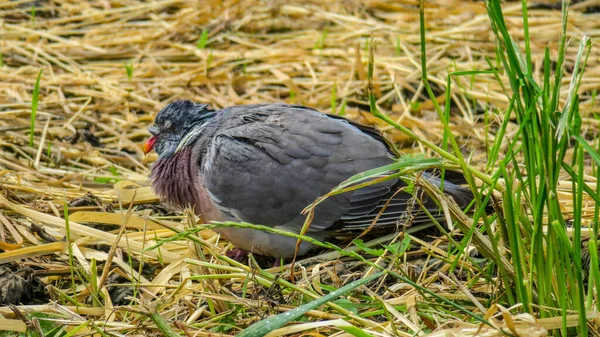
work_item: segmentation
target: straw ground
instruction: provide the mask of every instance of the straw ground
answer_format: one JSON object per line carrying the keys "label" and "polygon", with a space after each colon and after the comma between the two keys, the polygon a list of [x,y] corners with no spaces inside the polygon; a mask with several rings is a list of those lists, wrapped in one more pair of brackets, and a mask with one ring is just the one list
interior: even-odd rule
{"label": "straw ground", "polygon": [[[63,325],[70,334],[186,334],[190,336],[230,336],[265,317],[300,306],[352,281],[374,274],[380,265],[402,278],[389,275],[305,313],[302,319],[271,333],[271,337],[284,334],[376,336],[449,335],[501,335],[499,327],[526,335],[545,335],[547,330],[580,325],[575,310],[536,320],[520,305],[509,308],[504,296],[510,285],[487,270],[496,268],[466,254],[447,253],[448,237],[424,241],[407,232],[389,236],[385,245],[350,246],[361,254],[330,252],[295,263],[295,284],[290,283],[290,266],[266,270],[237,263],[222,256],[229,246],[208,229],[189,232],[203,222],[188,214],[175,213],[160,206],[149,188],[148,170],[156,155],[144,156],[140,147],[149,135],[146,129],[162,106],[175,99],[188,99],[220,106],[281,101],[306,105],[381,128],[403,153],[423,153],[432,158],[440,154],[370,114],[369,92],[379,110],[426,142],[441,144],[448,140],[444,130],[450,130],[471,168],[490,174],[489,155],[502,124],[506,124],[498,146],[501,159],[520,130],[517,120],[503,118],[510,103],[509,73],[487,71],[502,68],[488,14],[482,2],[455,0],[426,2],[425,11],[426,73],[435,101],[431,100],[422,80],[419,2],[411,0],[389,1],[167,1],[145,2],[132,0],[119,2],[19,1],[0,3],[0,240],[4,282],[0,292],[5,297],[22,289],[31,296],[19,300],[27,305],[0,307],[0,325],[14,331],[30,330],[34,334],[62,333]],[[533,78],[543,79],[545,47],[557,66],[562,14],[554,2],[529,8],[528,33]],[[560,106],[565,105],[580,41],[586,34],[594,41],[600,34],[600,17],[593,12],[594,1],[582,1],[570,7]],[[582,133],[595,140],[599,128],[597,91],[600,87],[600,56],[592,49],[579,90]],[[568,221],[577,213],[592,219],[596,204],[586,195],[575,207],[570,175],[562,174],[557,189],[562,211]],[[508,31],[523,49],[525,41],[521,3],[503,4]],[[588,157],[585,180],[595,191],[595,169]],[[368,66],[371,36],[375,42],[371,93]],[[449,123],[440,121],[435,105],[448,106]],[[587,325],[597,334],[597,317],[592,312]],[[408,237],[413,246],[408,253],[401,250]],[[146,249],[179,233],[178,237],[152,249]]]}

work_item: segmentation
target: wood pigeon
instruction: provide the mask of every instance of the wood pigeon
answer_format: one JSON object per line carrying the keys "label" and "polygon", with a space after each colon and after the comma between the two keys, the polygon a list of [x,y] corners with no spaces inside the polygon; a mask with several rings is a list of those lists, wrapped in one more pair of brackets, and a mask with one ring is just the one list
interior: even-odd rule
{"label": "wood pigeon", "polygon": [[[353,175],[396,162],[398,158],[377,130],[334,115],[328,115],[304,106],[281,104],[256,104],[231,107],[216,111],[207,105],[180,99],[169,104],[160,111],[149,130],[152,136],[144,146],[144,152],[156,151],[159,157],[150,170],[153,189],[164,203],[181,208],[190,207],[206,221],[236,221],[268,226],[298,234],[305,221],[303,209]],[[400,179],[392,179],[330,197],[316,206],[313,220],[306,234],[319,240],[330,240],[343,233],[361,233],[375,221],[374,229],[396,230],[410,223],[430,221],[412,196],[401,189],[407,185]],[[239,248],[256,254],[290,259],[295,253],[296,239],[263,231],[241,228],[215,228],[216,232]],[[444,193],[450,196],[464,209],[473,198],[470,191],[447,180],[444,184]],[[436,203],[424,194],[420,196],[423,205],[439,219],[444,219]],[[311,243],[302,242],[298,254],[303,255],[315,248]],[[439,187],[439,178],[425,172],[424,177]]]}

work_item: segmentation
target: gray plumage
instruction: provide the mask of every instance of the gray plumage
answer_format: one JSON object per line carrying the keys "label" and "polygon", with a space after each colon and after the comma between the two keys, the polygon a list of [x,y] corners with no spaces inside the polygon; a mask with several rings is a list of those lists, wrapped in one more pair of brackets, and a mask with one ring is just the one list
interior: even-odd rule
{"label": "gray plumage", "polygon": [[[168,105],[159,113],[151,130],[156,142],[154,148],[160,156],[152,168],[153,187],[162,200],[174,206],[183,207],[190,206],[206,221],[234,220],[263,225],[298,233],[304,224],[305,218],[301,213],[304,208],[353,175],[395,162],[396,157],[377,131],[339,117],[327,115],[306,107],[281,104],[262,104],[230,107],[219,111],[210,110],[208,106],[185,101],[177,101]],[[343,232],[362,232],[379,215],[375,228],[394,228],[407,212],[413,222],[427,221],[425,214],[416,214],[420,206],[411,207],[414,203],[410,194],[397,190],[405,185],[397,178],[354,191],[329,197],[316,207],[313,220],[307,234],[321,240],[326,240]],[[293,256],[296,239],[249,229],[221,228],[216,231],[240,248],[264,255],[287,258]],[[464,208],[473,197],[468,191],[446,180],[444,190]],[[437,209],[437,205],[424,194],[421,202],[434,213]],[[311,245],[303,242],[299,253],[304,254],[313,249]],[[439,180],[427,175],[432,182],[439,185]]]}

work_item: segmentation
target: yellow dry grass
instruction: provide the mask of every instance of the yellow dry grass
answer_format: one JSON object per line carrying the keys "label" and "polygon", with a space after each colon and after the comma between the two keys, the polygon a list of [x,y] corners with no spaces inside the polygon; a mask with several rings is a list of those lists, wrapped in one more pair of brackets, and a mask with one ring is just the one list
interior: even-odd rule
{"label": "yellow dry grass", "polygon": [[[279,286],[290,290],[288,301],[322,295],[321,281],[337,286],[364,274],[356,261],[309,260],[296,269],[300,276],[295,289],[280,282],[290,274],[276,269],[266,274],[221,258],[224,245],[211,231],[202,231],[196,241],[175,240],[157,250],[143,251],[157,241],[194,225],[192,216],[159,217],[154,210],[137,206],[158,202],[149,188],[148,172],[155,155],[144,156],[140,147],[149,135],[146,129],[162,106],[178,98],[210,103],[216,108],[242,104],[282,101],[307,105],[329,113],[341,113],[364,124],[377,124],[407,152],[429,152],[405,136],[382,124],[368,113],[365,44],[372,35],[376,39],[375,88],[380,108],[421,137],[437,143],[441,141],[442,128],[421,83],[418,7],[415,0],[350,1],[170,0],[147,2],[133,0],[80,2],[58,1],[36,1],[36,16],[32,20],[30,1],[0,2],[0,48],[3,66],[0,70],[0,240],[6,253],[0,253],[0,264],[14,261],[49,272],[42,279],[56,286],[49,292],[59,302],[19,309],[64,314],[60,324],[76,327],[91,319],[78,333],[93,333],[95,327],[118,333],[157,332],[144,318],[147,312],[158,311],[175,329],[190,336],[228,336],[264,316],[292,308],[272,302]],[[430,301],[405,284],[392,283],[369,294],[387,304],[388,314],[360,317],[346,306],[333,305],[308,313],[309,321],[277,332],[316,336],[341,335],[342,317],[378,336],[422,334],[422,329],[438,329],[432,336],[498,335],[498,330],[483,329],[422,305]],[[489,69],[486,56],[495,64],[493,37],[483,2],[460,0],[427,1],[426,12],[429,81],[433,84],[439,102],[443,102],[448,72]],[[475,167],[486,165],[486,144],[492,141],[500,116],[484,122],[483,111],[501,111],[508,103],[503,89],[491,75],[452,76],[452,130]],[[41,225],[49,236],[60,241],[67,234],[62,205],[88,199],[84,206],[70,206],[71,253],[77,266],[91,278],[93,261],[112,261],[111,271],[132,281],[141,296],[131,307],[113,307],[110,301],[98,308],[89,300],[90,288],[80,279],[73,294],[69,275],[61,272],[70,265],[66,242],[50,242],[32,230],[32,225]],[[520,308],[486,308],[481,303],[494,296],[486,283],[466,289],[458,280],[424,273],[417,277],[419,284],[445,297],[473,301],[472,310],[501,326],[539,337],[561,324],[520,316],[510,319]],[[544,47],[556,50],[560,29],[560,11],[529,9],[535,78],[540,76]],[[597,135],[600,123],[595,116],[599,106],[594,93],[600,88],[600,54],[593,50],[580,89],[584,131]],[[569,44],[565,66],[572,67],[579,39],[586,33],[594,40],[600,35],[600,16],[576,10],[569,15]],[[38,71],[43,69],[33,148],[28,146],[32,93]],[[506,3],[504,12],[513,37],[522,41],[521,3]],[[0,308],[0,325],[24,329],[8,308]],[[156,269],[150,280],[142,268],[130,267],[126,253]],[[62,306],[61,292],[82,302],[82,306]],[[444,256],[445,252],[423,241],[423,250],[434,256]],[[565,182],[564,213],[570,213],[570,182]],[[209,39],[203,49],[197,46],[204,29]],[[114,230],[88,226],[92,223],[117,226]],[[516,125],[510,124],[507,139],[516,133]],[[98,248],[98,244],[113,247],[107,252]],[[402,313],[391,305],[405,305]],[[591,0],[575,5],[582,9]],[[106,281],[98,270],[97,281]],[[130,79],[125,68],[133,67]],[[240,296],[246,287],[250,295]],[[98,291],[108,294],[107,286]],[[221,274],[228,278],[210,277]]]}

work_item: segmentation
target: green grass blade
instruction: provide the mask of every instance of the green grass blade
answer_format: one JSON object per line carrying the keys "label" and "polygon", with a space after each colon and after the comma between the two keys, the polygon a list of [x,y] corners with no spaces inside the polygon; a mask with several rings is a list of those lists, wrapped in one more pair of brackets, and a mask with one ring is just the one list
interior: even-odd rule
{"label": "green grass blade", "polygon": [[357,288],[382,276],[384,272],[380,272],[371,276],[354,281],[320,298],[278,315],[267,318],[256,323],[247,328],[237,335],[239,337],[261,337],[272,331],[281,327],[287,323],[298,318],[306,313],[307,311],[315,309],[322,305],[339,297]]}
{"label": "green grass blade", "polygon": [[[591,43],[589,37],[584,36],[580,43],[578,52],[576,57],[567,98],[558,126],[556,133],[556,137],[559,141],[563,138],[568,127],[568,123],[572,117],[573,106],[582,77],[583,73],[591,48]],[[584,60],[584,53],[586,53]],[[583,58],[583,64],[581,62]]]}
{"label": "green grass blade", "polygon": [[32,26],[35,26],[36,22],[36,7],[34,3],[31,8],[31,20]]}
{"label": "green grass blade", "polygon": [[458,71],[450,72],[449,74],[453,76],[468,76],[475,75],[492,74],[496,75],[499,72],[495,69],[489,69],[487,70],[483,70],[463,71]]}
{"label": "green grass blade", "polygon": [[328,30],[329,29],[325,28],[320,36],[315,43],[314,49],[321,50],[323,50],[325,47],[325,41],[327,37],[328,31]]}
{"label": "green grass blade", "polygon": [[151,312],[150,314],[149,312],[149,317],[156,326],[161,332],[163,336],[170,337],[182,337],[177,333],[175,332],[167,320],[161,316],[158,312]]}
{"label": "green grass blade", "polygon": [[350,334],[356,337],[375,337],[375,336],[357,327],[353,326],[342,326],[339,328]]}
{"label": "green grass blade", "polygon": [[205,48],[207,46],[208,42],[208,32],[205,28],[202,32],[200,37],[197,43],[197,49],[201,50]]}
{"label": "green grass blade", "polygon": [[124,64],[124,65],[126,72],[127,77],[129,81],[131,81],[133,76],[133,64],[132,62],[128,62]]}
{"label": "green grass blade", "polygon": [[[584,155],[583,148],[580,144],[577,152],[577,164],[578,170],[577,179],[572,180],[577,183],[574,186],[574,193],[573,198],[575,210],[574,214],[573,225],[574,234],[572,243],[573,245],[573,252],[572,260],[575,266],[575,278],[574,282],[577,286],[573,291],[574,295],[577,300],[574,306],[578,308],[579,318],[579,331],[583,337],[587,335],[586,311],[584,291],[581,249],[581,235],[582,219],[583,199],[583,190],[584,182],[583,178],[584,174]],[[574,102],[578,103],[577,98]]]}
{"label": "green grass blade", "polygon": [[[588,241],[588,245],[590,260],[589,275],[590,275],[589,279],[594,281],[593,284],[596,288],[596,289],[600,289],[600,272],[599,265],[598,250],[597,239],[591,239]],[[596,299],[596,309],[600,309],[600,304]],[[593,294],[595,292],[590,288],[589,294]],[[589,283],[592,285],[592,282]]]}

